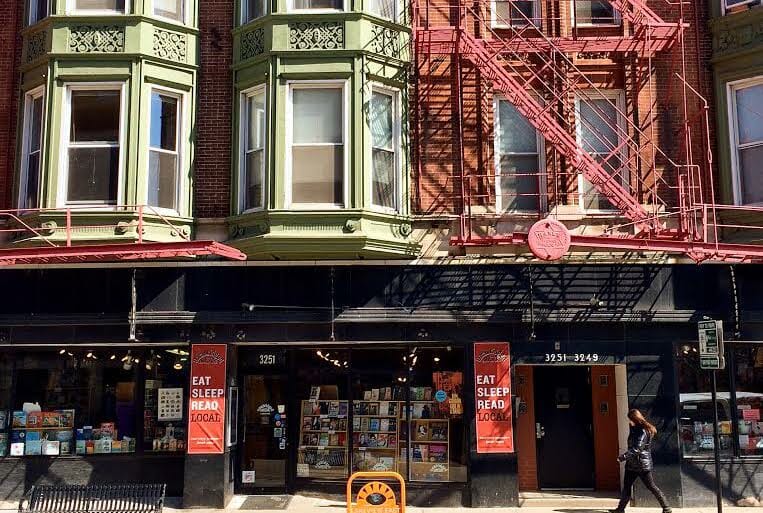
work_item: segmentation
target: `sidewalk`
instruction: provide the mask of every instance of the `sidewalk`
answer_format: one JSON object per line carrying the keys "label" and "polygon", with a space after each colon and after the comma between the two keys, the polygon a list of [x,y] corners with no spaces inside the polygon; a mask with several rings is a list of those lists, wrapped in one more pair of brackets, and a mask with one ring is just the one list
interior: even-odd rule
{"label": "sidewalk", "polygon": [[[169,513],[227,513],[239,511],[249,513],[346,513],[346,507],[344,503],[334,500],[294,495],[291,499],[286,509],[240,509],[246,496],[236,496],[225,510],[205,509],[180,509],[176,507],[165,507],[164,512]],[[584,507],[539,507],[507,508],[454,508],[432,507],[426,508],[409,506],[405,510],[410,513],[607,513],[607,509],[600,509]],[[675,508],[673,513],[716,513],[716,507],[705,507],[701,508]],[[724,513],[760,513],[763,508],[747,508],[724,506]],[[642,508],[632,507],[626,510],[630,513],[660,513],[660,508]],[[17,511],[18,503],[3,501],[0,505],[0,512]],[[176,500],[170,499],[171,506],[176,506]]]}

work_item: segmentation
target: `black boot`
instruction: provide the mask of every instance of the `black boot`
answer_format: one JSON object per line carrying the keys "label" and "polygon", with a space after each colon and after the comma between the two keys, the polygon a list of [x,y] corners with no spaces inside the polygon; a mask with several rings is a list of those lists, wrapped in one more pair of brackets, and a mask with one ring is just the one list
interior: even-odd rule
{"label": "black boot", "polygon": [[663,507],[662,512],[663,513],[672,513],[672,509],[670,507],[666,506],[667,507]]}
{"label": "black boot", "polygon": [[619,508],[607,510],[610,512],[608,513],[625,513],[625,510],[618,507]]}

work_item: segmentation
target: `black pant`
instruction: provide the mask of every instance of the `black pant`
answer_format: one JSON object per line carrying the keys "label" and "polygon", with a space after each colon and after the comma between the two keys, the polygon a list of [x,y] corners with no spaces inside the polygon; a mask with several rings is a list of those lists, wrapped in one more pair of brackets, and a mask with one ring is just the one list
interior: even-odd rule
{"label": "black pant", "polygon": [[623,511],[628,504],[631,498],[633,485],[639,477],[646,487],[657,499],[664,510],[669,508],[665,496],[657,486],[652,475],[651,471],[639,472],[626,469],[625,471],[622,495],[617,509]]}

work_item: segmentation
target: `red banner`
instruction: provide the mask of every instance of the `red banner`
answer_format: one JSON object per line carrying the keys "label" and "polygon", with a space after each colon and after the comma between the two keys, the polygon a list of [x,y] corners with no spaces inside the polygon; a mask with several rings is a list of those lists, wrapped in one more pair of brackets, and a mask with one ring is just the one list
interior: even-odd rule
{"label": "red banner", "polygon": [[514,453],[511,398],[510,356],[508,343],[474,343],[475,398],[476,406],[476,440],[478,453]]}
{"label": "red banner", "polygon": [[199,344],[192,346],[191,355],[191,366],[189,410],[188,449],[188,454],[219,454],[224,452],[226,369],[226,344]]}

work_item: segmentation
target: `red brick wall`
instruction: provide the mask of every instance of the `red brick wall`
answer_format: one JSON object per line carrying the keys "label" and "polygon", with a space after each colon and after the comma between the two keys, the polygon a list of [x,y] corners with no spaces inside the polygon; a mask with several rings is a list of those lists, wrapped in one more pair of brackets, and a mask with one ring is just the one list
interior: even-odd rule
{"label": "red brick wall", "polygon": [[230,69],[232,62],[233,1],[227,0],[202,0],[199,7],[201,64],[198,83],[199,105],[196,124],[196,154],[194,172],[195,217],[225,217],[230,213],[231,179],[232,74]]}
{"label": "red brick wall", "polygon": [[16,134],[19,99],[18,101],[20,79],[17,71],[21,57],[21,39],[20,32],[22,28],[23,16],[23,0],[8,3],[3,9],[3,21],[0,25],[0,208],[8,208],[12,206],[11,191],[13,183],[15,160]]}
{"label": "red brick wall", "polygon": [[[492,89],[467,62],[460,75],[463,94],[463,117],[459,118],[458,70],[451,57],[424,56],[418,63],[420,80],[414,107],[419,106],[419,118],[413,132],[415,176],[413,187],[413,209],[417,214],[460,213],[463,195],[470,194],[470,205],[495,205],[495,179]],[[634,143],[630,152],[634,171],[629,178],[635,196],[648,203],[656,195],[673,206],[676,202],[675,191],[664,184],[676,185],[675,172],[658,153],[653,167],[652,156],[655,144],[673,159],[684,162],[679,121],[682,108],[681,89],[673,73],[680,70],[680,49],[675,49],[652,59],[651,83],[648,79],[648,61],[621,54],[582,60],[570,55],[598,88],[625,89],[627,118],[635,125],[628,130]],[[687,58],[686,64],[688,81],[707,96],[712,91],[709,64],[711,42],[707,27],[707,6],[700,2],[693,6],[686,4],[684,17],[692,26],[685,33]],[[548,205],[578,204],[577,178],[561,156],[546,144]],[[453,0],[419,0],[425,5],[429,1],[429,19],[433,26],[445,25],[449,13],[447,6]],[[559,34],[569,34],[570,28],[557,20],[569,20],[568,4],[563,2],[556,20],[544,19],[544,26]],[[700,160],[706,152],[706,144],[699,126],[694,125],[692,142],[694,162]],[[560,106],[567,131],[574,133],[575,125],[573,105],[574,95],[569,95],[565,105]],[[678,13],[663,0],[649,0],[649,4],[666,20],[677,21]],[[491,35],[480,22],[468,16],[467,27],[479,37],[490,39]],[[699,112],[700,103],[690,93],[688,105],[692,117]],[[461,140],[463,144],[464,171],[468,178],[461,187]],[[696,45],[694,8],[698,9],[699,53]],[[626,33],[634,29],[625,21],[621,29],[608,29]],[[602,35],[601,29],[593,29],[579,35]],[[559,7],[556,2],[544,1],[542,5]],[[698,53],[702,73],[698,68]]]}

